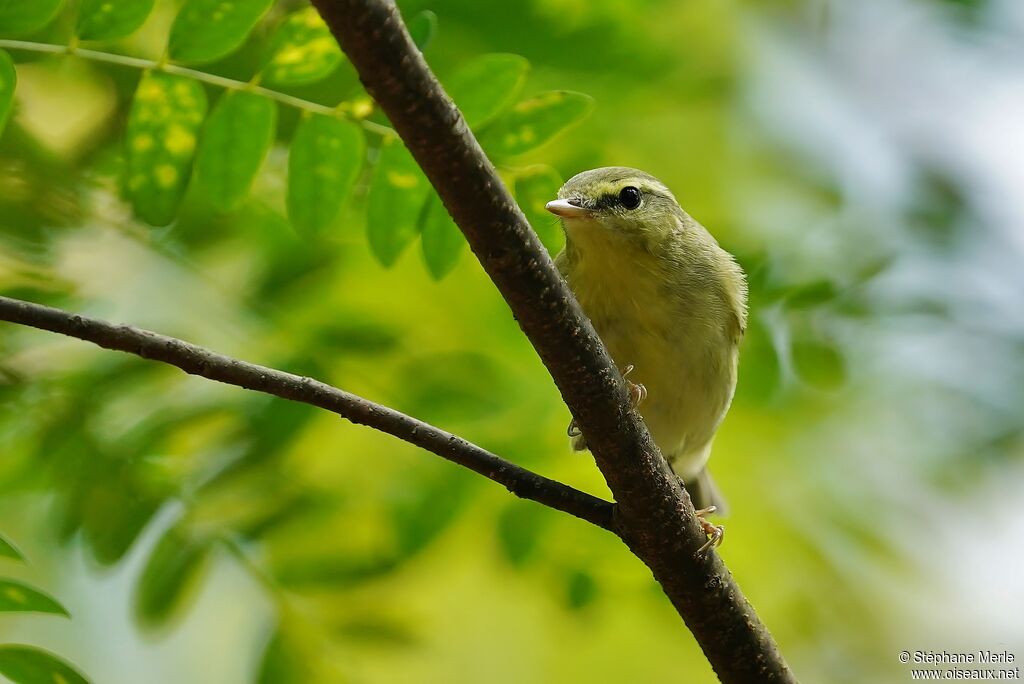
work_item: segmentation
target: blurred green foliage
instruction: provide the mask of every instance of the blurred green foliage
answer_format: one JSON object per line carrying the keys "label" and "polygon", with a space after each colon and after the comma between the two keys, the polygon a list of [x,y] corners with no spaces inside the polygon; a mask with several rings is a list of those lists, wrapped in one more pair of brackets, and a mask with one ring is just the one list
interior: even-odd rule
{"label": "blurred green foliage", "polygon": [[[46,684],[56,681],[86,684],[86,680],[75,669],[53,654],[36,647],[13,644],[0,644],[0,673],[16,684]],[[29,584],[6,578],[0,578],[0,615],[27,613],[38,613],[69,617],[68,611],[53,597]],[[24,556],[6,539],[0,536],[0,556],[9,560],[24,562]]]}
{"label": "blurred green foliage", "polygon": [[[894,654],[910,646],[952,650],[1003,627],[997,603],[973,597],[977,586],[1003,586],[998,561],[984,566],[993,579],[965,586],[943,568],[965,538],[1003,549],[978,533],[1010,513],[980,507],[1000,481],[1013,482],[1022,458],[1024,325],[1013,313],[1014,264],[997,218],[1013,210],[984,203],[1002,195],[990,157],[935,156],[918,119],[905,132],[889,114],[943,110],[901,100],[897,67],[863,69],[862,27],[888,12],[912,35],[948,41],[914,66],[944,80],[946,56],[1005,30],[983,2],[892,3],[872,16],[876,3],[563,0],[492,2],[408,0],[399,4],[415,38],[552,254],[562,247],[561,228],[542,208],[566,177],[596,165],[627,164],[653,172],[739,258],[750,279],[751,309],[736,403],[718,438],[712,467],[734,508],[722,554],[804,681],[887,681],[905,675]],[[4,616],[3,640],[28,641],[67,656],[98,682],[539,681],[713,681],[713,674],[647,571],[612,536],[525,501],[416,449],[312,409],[182,376],[175,371],[34,331],[1,326],[0,336],[0,519],[34,559],[34,574],[3,579],[40,608],[59,595],[76,617],[40,631],[17,613]],[[0,44],[0,188],[0,292],[173,334],[231,355],[319,378],[440,425],[519,463],[602,496],[608,493],[589,458],[570,452],[564,436],[568,415],[547,375],[431,189],[308,4],[294,0],[106,2],[0,4],[0,38],[90,49],[108,57],[56,55]],[[40,650],[2,647],[0,673],[16,681],[37,681],[67,667]],[[117,56],[170,61],[176,73],[140,69]],[[1004,53],[971,55],[999,75]],[[953,619],[932,613],[936,593],[944,593]],[[0,538],[0,557],[21,557]]]}

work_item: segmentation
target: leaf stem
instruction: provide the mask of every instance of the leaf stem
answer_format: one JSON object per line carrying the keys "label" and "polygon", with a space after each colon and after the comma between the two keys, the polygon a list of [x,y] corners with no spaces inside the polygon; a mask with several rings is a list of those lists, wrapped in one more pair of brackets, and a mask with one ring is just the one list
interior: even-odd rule
{"label": "leaf stem", "polygon": [[74,56],[91,61],[142,70],[152,70],[185,77],[228,90],[246,90],[291,107],[326,116],[336,117],[343,116],[354,121],[368,131],[383,136],[396,135],[391,128],[374,122],[348,115],[342,108],[327,106],[264,87],[251,82],[245,82],[170,63],[66,45],[7,39],[0,39],[0,49],[5,49],[46,54]]}

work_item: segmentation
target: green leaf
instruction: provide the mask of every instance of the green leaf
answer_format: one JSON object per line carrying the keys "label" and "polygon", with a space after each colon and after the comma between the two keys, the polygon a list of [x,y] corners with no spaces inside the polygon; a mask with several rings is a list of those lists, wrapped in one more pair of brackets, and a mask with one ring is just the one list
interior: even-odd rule
{"label": "green leaf", "polygon": [[68,611],[54,599],[48,595],[23,583],[8,579],[0,579],[0,612],[38,612],[69,616]]}
{"label": "green leaf", "polygon": [[508,562],[515,567],[524,567],[535,555],[543,532],[550,519],[544,508],[528,502],[515,501],[507,506],[502,512],[498,520],[497,529],[498,540],[503,554]]}
{"label": "green leaf", "polygon": [[128,196],[137,215],[151,225],[164,226],[174,219],[188,182],[199,130],[207,111],[207,99],[202,86],[192,79],[151,72],[144,75],[135,94],[128,120],[126,134],[126,184]]}
{"label": "green leaf", "polygon": [[56,15],[63,0],[0,0],[0,35],[9,36],[33,32],[47,25]]}
{"label": "green leaf", "polygon": [[33,647],[20,645],[0,645],[0,674],[17,684],[89,684],[88,680],[69,665],[51,653]]}
{"label": "green leaf", "polygon": [[592,111],[593,101],[588,95],[566,91],[549,91],[519,102],[505,115],[493,124],[482,137],[482,144],[492,157],[505,158],[525,153],[540,146],[570,126],[585,118]]}
{"label": "green leaf", "polygon": [[538,235],[547,250],[553,255],[557,254],[564,244],[564,236],[559,219],[545,209],[545,205],[550,201],[557,198],[557,194],[563,182],[557,171],[550,167],[539,165],[526,168],[515,178],[515,194],[518,202],[531,226]]}
{"label": "green leaf", "polygon": [[423,640],[409,624],[394,618],[376,615],[365,615],[348,618],[332,629],[332,633],[346,640],[350,640],[371,646],[395,647],[407,649],[421,644]]}
{"label": "green leaf", "polygon": [[192,538],[186,530],[175,526],[165,533],[150,556],[140,578],[136,593],[136,614],[141,623],[153,626],[167,621],[191,595],[207,563],[210,548],[208,542]]}
{"label": "green leaf", "polygon": [[356,124],[344,120],[318,115],[305,115],[297,128],[291,145],[288,163],[287,211],[290,220],[297,230],[308,235],[314,235],[329,226],[335,219],[354,185],[365,156],[365,138]]}
{"label": "green leaf", "polygon": [[407,24],[407,29],[414,43],[422,53],[427,48],[432,41],[436,33],[437,27],[437,16],[431,11],[425,10],[414,16]]}
{"label": "green leaf", "polygon": [[314,681],[315,669],[309,659],[310,654],[302,651],[303,642],[299,639],[290,638],[278,631],[271,638],[264,650],[257,679],[257,684],[302,684]]}
{"label": "green leaf", "polygon": [[168,50],[170,58],[179,62],[200,63],[215,61],[229,54],[240,47],[256,24],[272,5],[274,0],[186,0],[171,28]]}
{"label": "green leaf", "polygon": [[740,358],[739,380],[736,396],[738,401],[747,401],[755,405],[768,403],[781,388],[783,376],[780,356],[771,332],[760,317],[752,316],[749,321],[747,330],[744,336]]}
{"label": "green leaf", "polygon": [[440,199],[434,193],[427,201],[422,230],[421,243],[424,257],[429,273],[434,279],[439,280],[449,273],[458,262],[466,243],[463,235],[448,213]]}
{"label": "green leaf", "polygon": [[783,295],[787,308],[791,309],[804,308],[811,308],[832,302],[840,295],[837,286],[831,281],[822,279],[794,286],[788,289]]}
{"label": "green leaf", "polygon": [[143,494],[143,488],[136,478],[124,473],[105,472],[101,478],[82,495],[81,512],[84,535],[97,561],[108,566],[119,562],[132,546],[162,504],[162,498]]}
{"label": "green leaf", "polygon": [[2,134],[13,107],[14,97],[16,87],[17,77],[16,71],[12,60],[10,56],[7,52],[0,50],[0,134]]}
{"label": "green leaf", "polygon": [[504,111],[517,97],[525,81],[529,66],[528,60],[518,55],[497,53],[480,56],[468,62],[453,74],[446,85],[447,92],[459,107],[467,124],[474,128],[482,126]]}
{"label": "green leaf", "polygon": [[400,140],[390,136],[383,141],[377,164],[373,172],[367,202],[367,222],[370,247],[379,262],[386,267],[392,266],[406,246],[416,237],[418,230],[418,220],[430,187],[415,161]]}
{"label": "green leaf", "polygon": [[592,574],[584,570],[574,570],[568,576],[566,582],[566,601],[569,608],[573,610],[581,610],[593,602],[598,597],[599,588],[595,579]]}
{"label": "green leaf", "polygon": [[221,97],[206,123],[196,160],[196,179],[208,198],[224,209],[233,209],[248,195],[251,185],[273,142],[276,129],[277,110],[273,101],[261,96],[245,92],[228,92]]}
{"label": "green leaf", "polygon": [[816,340],[797,340],[792,347],[792,352],[795,369],[797,374],[802,380],[816,389],[827,390],[835,390],[842,386],[845,381],[846,373],[845,363],[843,357],[833,344],[826,341]]}
{"label": "green leaf", "polygon": [[311,84],[328,77],[342,61],[343,54],[328,27],[314,8],[306,8],[289,15],[276,30],[269,42],[268,57],[262,72],[262,80],[270,85],[289,86]]}
{"label": "green leaf", "polygon": [[495,417],[508,408],[507,398],[515,391],[507,372],[493,357],[480,353],[465,351],[448,351],[414,355],[403,364],[398,373],[404,393],[399,403],[401,409],[435,423],[448,424],[453,421],[472,421]]}
{"label": "green leaf", "polygon": [[82,0],[76,32],[81,40],[101,40],[105,41],[121,39],[133,33],[143,25],[154,7],[155,0]]}
{"label": "green leaf", "polygon": [[4,537],[0,536],[0,557],[23,561],[24,557],[16,547]]}
{"label": "green leaf", "polygon": [[439,537],[443,531],[455,522],[469,499],[468,495],[471,487],[477,484],[477,480],[466,471],[444,468],[429,477],[421,479],[412,486],[396,491],[390,502],[390,516],[392,521],[395,543],[399,555],[397,560],[403,561],[420,552]]}
{"label": "green leaf", "polygon": [[396,571],[411,554],[404,556],[394,553],[368,555],[363,553],[357,555],[332,553],[332,554],[281,562],[272,571],[277,582],[288,588],[299,588],[306,589],[318,587],[348,588],[369,582]]}

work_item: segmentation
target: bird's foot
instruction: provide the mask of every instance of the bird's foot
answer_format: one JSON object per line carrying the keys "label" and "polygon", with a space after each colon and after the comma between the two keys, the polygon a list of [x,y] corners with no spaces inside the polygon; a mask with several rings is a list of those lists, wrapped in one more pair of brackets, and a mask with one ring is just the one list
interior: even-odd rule
{"label": "bird's foot", "polygon": [[705,519],[704,516],[712,514],[718,509],[714,506],[711,506],[694,511],[704,532],[708,538],[704,545],[700,547],[696,553],[697,557],[705,554],[708,549],[720,546],[724,537],[724,526],[720,525],[715,525]]}
{"label": "bird's foot", "polygon": [[[647,398],[647,389],[643,384],[630,382],[627,377],[634,369],[634,365],[631,364],[626,367],[622,373],[624,379],[626,379],[627,386],[630,396],[631,406],[634,410]],[[567,429],[567,435],[574,440],[582,437],[582,432],[579,428],[575,419],[572,419]],[[579,440],[578,445],[574,444],[574,448],[579,450],[586,448],[585,441]]]}
{"label": "bird's foot", "polygon": [[634,365],[629,364],[621,374],[626,381],[631,401],[631,407],[635,409],[647,398],[647,388],[641,383],[633,383],[628,380],[628,376],[634,369]]}

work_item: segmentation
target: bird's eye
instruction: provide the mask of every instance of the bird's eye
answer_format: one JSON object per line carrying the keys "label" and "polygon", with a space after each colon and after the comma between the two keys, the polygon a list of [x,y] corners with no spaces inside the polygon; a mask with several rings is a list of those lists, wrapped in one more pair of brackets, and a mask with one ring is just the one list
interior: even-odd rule
{"label": "bird's eye", "polygon": [[626,209],[636,209],[641,204],[641,194],[638,188],[631,186],[627,186],[620,191],[619,196],[619,200]]}

